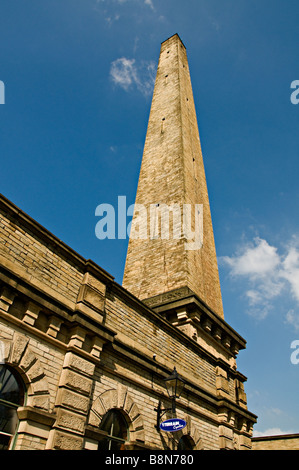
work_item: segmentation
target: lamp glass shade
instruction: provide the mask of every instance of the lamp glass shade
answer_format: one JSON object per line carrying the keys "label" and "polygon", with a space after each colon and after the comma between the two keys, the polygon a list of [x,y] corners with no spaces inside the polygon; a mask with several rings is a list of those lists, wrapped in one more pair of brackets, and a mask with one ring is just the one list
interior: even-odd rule
{"label": "lamp glass shade", "polygon": [[171,399],[180,397],[185,384],[184,380],[177,374],[176,368],[175,367],[171,375],[165,379],[165,383],[168,394]]}

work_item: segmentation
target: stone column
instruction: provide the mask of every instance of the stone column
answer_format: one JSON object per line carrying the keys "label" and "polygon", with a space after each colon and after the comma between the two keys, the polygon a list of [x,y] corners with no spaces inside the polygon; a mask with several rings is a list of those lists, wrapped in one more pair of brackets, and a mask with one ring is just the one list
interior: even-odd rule
{"label": "stone column", "polygon": [[58,390],[56,405],[56,410],[57,418],[49,437],[47,444],[46,449],[71,450],[82,450],[83,444],[85,429],[89,407],[95,364],[85,359],[73,351],[66,352],[66,354]]}
{"label": "stone column", "polygon": [[234,435],[232,427],[229,422],[229,414],[228,409],[224,408],[221,408],[218,415],[220,423],[219,428],[219,445],[221,450],[233,450],[234,448]]}
{"label": "stone column", "polygon": [[28,406],[21,407],[17,410],[19,421],[18,432],[18,436],[14,450],[44,450],[51,429],[55,421],[56,416],[39,409]]}

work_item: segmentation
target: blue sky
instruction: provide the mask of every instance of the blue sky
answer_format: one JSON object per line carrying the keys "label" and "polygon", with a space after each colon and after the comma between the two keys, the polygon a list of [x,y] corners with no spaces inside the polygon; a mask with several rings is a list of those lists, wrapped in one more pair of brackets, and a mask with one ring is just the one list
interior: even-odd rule
{"label": "blue sky", "polygon": [[93,260],[113,275],[121,284],[128,240],[99,240],[95,235],[95,208],[103,202],[117,206],[118,195],[126,196],[128,205],[134,202],[150,106],[153,83],[162,41],[177,33],[186,44],[205,165],[212,213],[226,321],[247,340],[247,349],[238,355],[238,369],[248,377],[246,388],[249,409],[260,417],[254,431],[258,434],[299,432],[298,385],[299,365],[291,362],[291,343],[299,339],[299,226],[298,219],[299,105],[291,103],[291,82],[299,80],[298,59],[298,25],[299,5],[297,0],[46,0],[2,0],[0,8],[0,79],[5,85],[5,105],[0,105],[1,193],[85,257]]}

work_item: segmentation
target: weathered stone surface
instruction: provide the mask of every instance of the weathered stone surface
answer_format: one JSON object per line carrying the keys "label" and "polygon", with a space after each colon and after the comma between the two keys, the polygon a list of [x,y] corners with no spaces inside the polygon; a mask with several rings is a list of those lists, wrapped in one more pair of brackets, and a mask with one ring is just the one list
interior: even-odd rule
{"label": "weathered stone surface", "polygon": [[16,334],[14,338],[11,356],[9,361],[13,364],[18,364],[24,352],[29,340],[28,337],[24,336],[25,335]]}
{"label": "weathered stone surface", "polygon": [[[206,181],[187,57],[186,50],[179,37],[176,35],[162,43],[142,162],[135,204],[145,206],[147,213],[147,223],[144,227],[144,239],[130,237],[123,281],[123,286],[142,300],[181,287],[188,286],[213,310],[223,318],[223,310],[214,239]],[[183,218],[183,204],[189,204],[191,208],[192,232],[195,228],[195,204],[203,204],[203,219],[202,223],[203,237],[202,248],[190,249],[188,237],[173,232],[171,223],[172,217],[170,213],[169,236],[163,239],[161,230],[156,237],[150,237],[150,222],[152,222],[150,207],[169,207],[175,204],[179,205],[181,217],[181,229]],[[132,221],[140,219],[139,205]]]}
{"label": "weathered stone surface", "polygon": [[65,369],[62,373],[60,385],[63,385],[68,387],[78,392],[80,392],[84,394],[89,395],[92,385],[92,380],[75,372]]}
{"label": "weathered stone surface", "polygon": [[94,365],[94,364],[71,352],[68,352],[65,357],[65,360],[64,367],[68,367],[75,370],[79,371],[84,374],[91,376],[93,375],[95,366]]}
{"label": "weathered stone surface", "polygon": [[77,436],[72,435],[70,434],[66,434],[62,432],[56,431],[54,435],[52,446],[53,449],[62,450],[81,450],[83,445],[83,439]]}
{"label": "weathered stone surface", "polygon": [[58,401],[60,405],[70,409],[73,409],[79,411],[83,413],[87,413],[89,408],[89,401],[90,403],[89,397],[87,397],[81,394],[79,394],[67,389],[61,389],[58,394]]}
{"label": "weathered stone surface", "polygon": [[26,371],[31,367],[36,360],[36,354],[29,348],[28,348],[25,353],[20,363],[20,367]]}
{"label": "weathered stone surface", "polygon": [[49,410],[50,404],[50,398],[48,394],[47,395],[41,394],[43,395],[35,395],[30,398],[30,402],[33,407],[44,410]]}
{"label": "weathered stone surface", "polygon": [[64,409],[60,409],[58,413],[57,420],[56,424],[60,427],[67,428],[72,431],[83,433],[84,429],[85,421],[85,417],[71,412]]}

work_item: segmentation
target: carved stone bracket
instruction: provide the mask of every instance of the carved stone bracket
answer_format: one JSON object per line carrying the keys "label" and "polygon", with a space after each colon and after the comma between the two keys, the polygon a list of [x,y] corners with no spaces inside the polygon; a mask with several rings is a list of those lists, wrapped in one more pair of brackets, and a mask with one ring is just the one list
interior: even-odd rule
{"label": "carved stone bracket", "polygon": [[172,324],[196,341],[203,334],[210,336],[211,340],[220,345],[235,359],[240,349],[244,349],[246,345],[245,340],[229,326],[226,322],[203,303],[194,292],[187,287],[183,287],[142,301],[148,306],[168,320]]}

